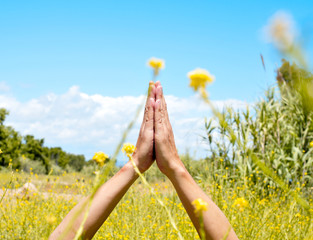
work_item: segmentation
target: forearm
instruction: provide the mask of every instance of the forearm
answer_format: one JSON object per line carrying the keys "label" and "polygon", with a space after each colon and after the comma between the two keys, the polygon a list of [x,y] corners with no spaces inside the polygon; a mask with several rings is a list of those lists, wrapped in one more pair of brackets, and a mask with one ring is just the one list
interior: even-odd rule
{"label": "forearm", "polygon": [[168,176],[175,188],[179,197],[187,212],[196,229],[200,234],[200,226],[199,217],[196,216],[192,202],[196,199],[200,198],[208,203],[208,210],[203,213],[203,225],[205,234],[207,239],[222,239],[229,232],[227,239],[237,239],[235,232],[231,228],[231,226],[227,219],[223,213],[218,207],[203,191],[197,184],[187,170],[183,166],[172,172],[172,174]]}
{"label": "forearm", "polygon": [[[121,170],[116,174],[108,181],[100,187],[94,196],[91,203],[89,210],[87,219],[84,225],[84,229],[83,234],[84,239],[91,239],[104,222],[108,217],[117,204],[127,191],[129,188],[138,177],[133,167],[129,161],[127,164],[123,166]],[[74,221],[73,226],[65,237],[65,239],[73,239],[83,220],[89,204],[85,204],[90,200],[90,196],[83,200],[77,205],[73,208],[51,235],[49,239],[58,239],[62,234],[70,223],[72,219],[82,207],[84,208],[78,216]]]}

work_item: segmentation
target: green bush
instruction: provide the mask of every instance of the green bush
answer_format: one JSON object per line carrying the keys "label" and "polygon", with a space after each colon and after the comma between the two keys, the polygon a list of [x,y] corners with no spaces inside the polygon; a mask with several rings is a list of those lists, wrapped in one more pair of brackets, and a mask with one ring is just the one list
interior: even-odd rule
{"label": "green bush", "polygon": [[20,164],[20,170],[28,173],[32,172],[36,174],[44,174],[46,173],[46,169],[43,163],[39,161],[34,161],[30,159],[23,156],[19,158]]}
{"label": "green bush", "polygon": [[[286,82],[279,81],[279,92],[274,88],[270,88],[266,93],[264,98],[242,111],[236,111],[231,108],[225,108],[217,122],[212,120],[206,121],[205,125],[207,134],[204,138],[208,143],[211,154],[208,159],[213,171],[228,176],[228,178],[236,179],[236,183],[246,184],[246,180],[250,179],[262,189],[271,186],[277,186],[271,177],[266,173],[262,173],[257,164],[253,160],[252,156],[257,156],[259,160],[275,173],[287,184],[292,187],[304,186],[309,190],[313,185],[313,115],[313,111],[309,110],[308,105],[304,100],[306,96],[301,95],[304,90],[298,90],[290,83],[293,81],[292,77],[297,77],[297,82],[312,82],[313,78],[309,78],[310,74],[304,74],[302,69],[298,70],[300,74],[291,74],[285,75],[290,72],[285,69],[289,66],[284,60],[282,67],[285,73],[280,73],[280,79],[289,78]],[[294,64],[292,72],[297,70]],[[305,80],[300,79],[303,76]]]}

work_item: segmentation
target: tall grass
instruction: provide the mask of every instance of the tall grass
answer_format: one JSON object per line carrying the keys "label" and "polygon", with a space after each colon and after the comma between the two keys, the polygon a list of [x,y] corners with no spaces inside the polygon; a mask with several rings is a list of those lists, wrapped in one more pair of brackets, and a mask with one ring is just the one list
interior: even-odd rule
{"label": "tall grass", "polygon": [[[188,166],[198,183],[212,198],[225,213],[233,226],[240,239],[312,239],[313,235],[312,226],[312,221],[305,210],[299,206],[292,196],[276,187],[270,187],[263,190],[269,192],[262,197],[255,192],[258,187],[249,176],[244,183],[220,172],[214,172],[214,162],[205,160],[195,161],[189,158]],[[74,174],[65,174],[61,176],[54,176],[32,175],[20,173],[14,173],[14,180],[19,179],[20,185],[27,181],[33,182],[39,191],[33,194],[22,196],[7,194],[1,204],[0,229],[0,239],[46,239],[68,212],[82,197],[87,195],[91,190],[93,178]],[[93,239],[178,239],[177,233],[172,227],[165,210],[161,208],[155,197],[139,179],[132,187],[115,209]],[[199,238],[192,224],[170,182],[157,180],[150,183],[155,193],[159,196],[170,211],[176,224],[184,239],[195,239]],[[249,205],[241,208],[235,204],[237,198],[245,198]],[[155,165],[147,171],[147,175],[154,171]],[[9,178],[6,183],[3,179],[2,184],[7,186]],[[313,206],[312,198],[309,205]],[[5,176],[0,175],[1,179]]]}

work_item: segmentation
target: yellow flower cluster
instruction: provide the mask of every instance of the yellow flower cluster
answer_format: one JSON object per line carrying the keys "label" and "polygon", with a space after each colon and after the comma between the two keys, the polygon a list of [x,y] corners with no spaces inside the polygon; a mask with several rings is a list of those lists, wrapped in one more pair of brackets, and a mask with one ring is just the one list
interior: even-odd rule
{"label": "yellow flower cluster", "polygon": [[136,148],[133,144],[129,143],[124,143],[122,150],[127,156],[128,157],[130,158],[131,154],[133,154],[136,149]]}
{"label": "yellow flower cluster", "polygon": [[190,84],[188,85],[196,91],[200,89],[205,89],[207,83],[210,83],[214,81],[214,76],[210,74],[207,70],[199,68],[195,69],[196,70],[191,71],[187,74],[189,79],[190,79]]}
{"label": "yellow flower cluster", "polygon": [[[311,141],[309,145],[311,145],[309,146],[313,148],[313,141]],[[1,150],[0,149],[0,151],[1,151]]]}
{"label": "yellow flower cluster", "polygon": [[3,152],[0,148],[0,154],[4,153]]}
{"label": "yellow flower cluster", "polygon": [[202,215],[202,212],[207,211],[208,203],[202,199],[200,198],[196,199],[192,202],[192,206],[193,205],[195,209],[194,210],[195,213],[198,217]]}
{"label": "yellow flower cluster", "polygon": [[49,215],[45,217],[48,224],[53,225],[57,220],[57,218],[53,215]]}
{"label": "yellow flower cluster", "polygon": [[164,60],[153,57],[148,60],[147,65],[152,68],[153,68],[154,72],[154,77],[155,77],[159,74],[159,70],[164,68],[165,66]]}
{"label": "yellow flower cluster", "polygon": [[165,66],[164,60],[153,57],[149,59],[148,62],[148,66],[149,66],[154,69],[163,69]]}
{"label": "yellow flower cluster", "polygon": [[243,198],[237,198],[234,202],[233,206],[237,208],[238,209],[240,210],[238,211],[242,211],[249,205],[248,201]]}
{"label": "yellow flower cluster", "polygon": [[127,154],[132,154],[136,149],[136,148],[133,144],[129,143],[125,143],[123,146],[122,151]]}
{"label": "yellow flower cluster", "polygon": [[108,155],[102,152],[96,152],[92,159],[97,162],[100,166],[101,166],[105,165],[103,164],[107,162],[109,158]]}
{"label": "yellow flower cluster", "polygon": [[199,91],[200,94],[203,99],[207,100],[208,96],[208,94],[205,88],[207,84],[213,82],[214,80],[214,76],[210,74],[207,70],[198,68],[194,70],[189,72],[187,75],[189,77],[190,81],[190,82],[189,86],[195,90],[193,91]]}

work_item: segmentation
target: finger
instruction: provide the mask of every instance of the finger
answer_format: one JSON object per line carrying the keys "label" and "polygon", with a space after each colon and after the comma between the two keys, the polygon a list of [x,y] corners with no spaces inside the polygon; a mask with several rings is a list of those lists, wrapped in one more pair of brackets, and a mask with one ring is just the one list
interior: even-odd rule
{"label": "finger", "polygon": [[145,122],[143,131],[152,131],[153,133],[154,123],[154,109],[155,99],[153,98],[149,98],[147,105],[147,109],[146,118],[144,120]]}
{"label": "finger", "polygon": [[151,98],[155,98],[154,94],[156,93],[154,93],[155,83],[152,81],[149,82],[149,87],[147,97],[147,101],[148,103],[148,99]]}
{"label": "finger", "polygon": [[160,92],[161,96],[161,99],[162,105],[164,112],[165,118],[168,119],[170,118],[168,118],[167,109],[167,104],[166,104],[163,92],[163,88],[160,82],[161,81],[157,81],[155,84],[155,86],[157,89],[160,85],[161,89],[161,94]]}
{"label": "finger", "polygon": [[[161,99],[163,108],[164,116],[164,121],[165,125],[167,128],[171,136],[174,136],[173,133],[172,127],[170,122],[168,113],[167,108],[167,106],[163,92],[163,87],[162,89],[162,97]],[[161,84],[159,81],[158,86],[161,86]]]}
{"label": "finger", "polygon": [[155,132],[157,133],[161,131],[163,131],[164,121],[164,116],[162,100],[162,86],[156,83],[155,94],[155,105],[154,122]]}
{"label": "finger", "polygon": [[[144,130],[145,124],[148,120],[146,120],[150,118],[149,117],[148,115],[151,109],[152,111],[155,109],[153,109],[155,94],[155,92],[154,87],[155,89],[154,82],[152,81],[150,81],[149,84],[148,94],[145,107],[143,119],[140,130],[140,134],[142,134],[143,130]],[[152,97],[153,101],[153,103],[150,103]]]}
{"label": "finger", "polygon": [[161,85],[160,81],[156,81],[155,86],[156,88]]}
{"label": "finger", "polygon": [[165,118],[169,123],[168,111],[167,110],[167,106],[163,92],[163,87],[162,89],[162,99],[161,97],[162,104],[164,111]]}

